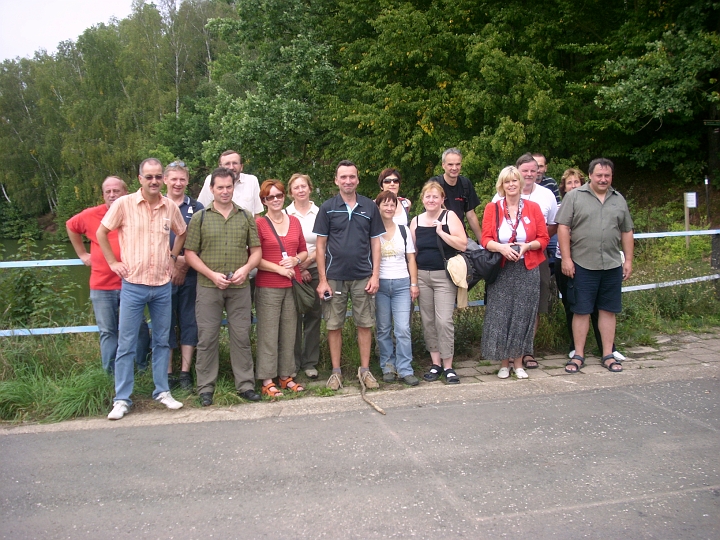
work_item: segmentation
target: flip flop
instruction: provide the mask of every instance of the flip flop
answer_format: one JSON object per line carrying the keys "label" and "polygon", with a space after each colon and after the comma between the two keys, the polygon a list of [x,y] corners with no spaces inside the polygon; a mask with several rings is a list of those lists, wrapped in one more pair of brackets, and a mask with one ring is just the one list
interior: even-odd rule
{"label": "flip flop", "polygon": [[[539,366],[539,364],[532,354],[527,354],[523,356],[522,363],[525,369],[537,369]],[[527,357],[529,360],[525,361]],[[532,362],[535,365],[531,365]]]}

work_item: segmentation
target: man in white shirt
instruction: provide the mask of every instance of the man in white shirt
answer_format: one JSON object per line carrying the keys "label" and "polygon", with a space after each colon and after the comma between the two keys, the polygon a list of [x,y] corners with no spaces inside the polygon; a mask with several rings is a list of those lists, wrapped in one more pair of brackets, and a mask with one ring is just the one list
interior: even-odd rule
{"label": "man in white shirt", "polygon": [[[234,183],[234,190],[232,200],[239,206],[252,214],[257,216],[264,212],[263,206],[259,196],[259,183],[256,176],[242,173],[243,165],[241,156],[237,151],[231,150],[226,150],[221,155],[218,162],[219,166],[231,170],[235,174]],[[205,180],[203,187],[197,199],[205,208],[214,198],[210,188],[210,175],[208,175]]]}

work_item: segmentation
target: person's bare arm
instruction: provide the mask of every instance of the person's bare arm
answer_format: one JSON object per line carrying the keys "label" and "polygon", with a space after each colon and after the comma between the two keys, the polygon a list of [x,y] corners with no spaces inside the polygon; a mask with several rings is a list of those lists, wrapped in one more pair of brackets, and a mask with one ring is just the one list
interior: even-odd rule
{"label": "person's bare arm", "polygon": [[258,267],[262,258],[262,250],[260,246],[249,247],[250,254],[246,263],[235,271],[231,280],[231,283],[238,285],[242,284],[247,280],[251,270]]}
{"label": "person's bare arm", "polygon": [[381,246],[380,237],[370,239],[372,267],[372,274],[366,286],[365,291],[369,294],[375,294],[379,288],[379,274],[381,258]]}
{"label": "person's bare arm", "polygon": [[625,262],[623,264],[623,280],[629,279],[632,273],[632,265],[634,254],[634,235],[633,231],[621,233],[621,242],[625,258]]}
{"label": "person's bare arm", "polygon": [[557,231],[558,237],[558,242],[562,258],[561,259],[562,262],[561,267],[563,274],[571,278],[574,278],[575,268],[571,255],[570,244],[570,229],[568,226],[560,224]]}
{"label": "person's bare arm", "polygon": [[82,237],[82,235],[73,231],[66,225],[67,234],[70,241],[78,257],[82,260],[83,264],[87,266],[91,266],[91,258],[85,247]]}
{"label": "person's bare arm", "polygon": [[466,216],[469,225],[479,244],[481,238],[481,227],[478,219],[474,209],[466,212]]}
{"label": "person's bare arm", "polygon": [[107,236],[110,231],[101,223],[96,234],[98,242],[105,258],[112,271],[122,278],[126,278],[128,274],[128,269],[126,264],[117,260],[113,252]]}
{"label": "person's bare arm", "polygon": [[332,290],[327,280],[325,262],[325,252],[327,241],[327,236],[317,236],[316,243],[316,252],[315,250],[317,267],[319,278],[319,284],[316,290],[322,300],[326,292],[332,295]]}

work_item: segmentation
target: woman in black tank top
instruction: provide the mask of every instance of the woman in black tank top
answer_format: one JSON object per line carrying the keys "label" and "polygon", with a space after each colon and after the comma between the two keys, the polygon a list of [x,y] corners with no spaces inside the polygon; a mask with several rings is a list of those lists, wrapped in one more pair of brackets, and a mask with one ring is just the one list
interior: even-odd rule
{"label": "woman in black tank top", "polygon": [[467,238],[462,222],[455,214],[444,209],[444,192],[440,184],[434,181],[428,181],[421,192],[421,200],[425,208],[424,212],[412,220],[410,227],[416,247],[416,259],[418,268],[419,300],[421,316],[426,347],[431,355],[432,365],[430,369],[423,377],[428,381],[434,381],[444,375],[447,384],[456,384],[461,382],[452,367],[454,351],[454,332],[453,315],[457,288],[445,272],[445,259],[452,257],[459,251],[465,251]]}

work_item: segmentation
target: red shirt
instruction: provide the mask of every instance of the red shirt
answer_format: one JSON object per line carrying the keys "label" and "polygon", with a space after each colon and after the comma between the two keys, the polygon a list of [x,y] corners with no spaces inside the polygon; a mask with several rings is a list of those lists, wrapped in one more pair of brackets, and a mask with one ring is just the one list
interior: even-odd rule
{"label": "red shirt", "polygon": [[[73,232],[86,236],[91,241],[90,252],[91,268],[89,285],[92,290],[117,290],[121,288],[121,278],[111,270],[98,243],[96,233],[108,209],[105,203],[101,205],[87,209],[74,216],[67,221],[68,228]],[[107,236],[116,260],[121,261],[121,255],[117,231],[111,231]]]}
{"label": "red shirt", "polygon": [[[263,216],[256,219],[257,228],[262,250],[262,259],[277,264],[282,260],[281,251],[277,240],[267,221]],[[307,251],[306,243],[299,220],[293,216],[288,216],[290,220],[287,236],[279,236],[289,257],[295,257],[299,253]],[[256,287],[288,288],[292,286],[292,280],[273,272],[258,270],[256,278]],[[295,266],[295,280],[302,281],[299,266]]]}

